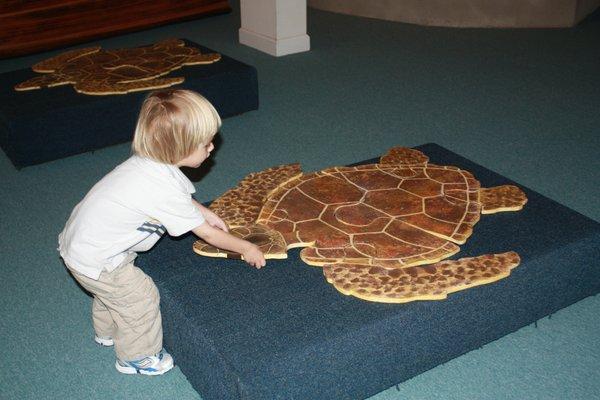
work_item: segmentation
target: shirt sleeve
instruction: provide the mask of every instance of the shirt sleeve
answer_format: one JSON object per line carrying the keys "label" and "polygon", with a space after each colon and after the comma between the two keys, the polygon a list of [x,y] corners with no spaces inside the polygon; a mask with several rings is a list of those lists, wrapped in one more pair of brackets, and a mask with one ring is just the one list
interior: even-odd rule
{"label": "shirt sleeve", "polygon": [[179,236],[190,231],[205,222],[205,219],[198,208],[192,202],[191,194],[179,193],[171,193],[155,205],[155,209],[151,211],[150,216],[158,220],[166,229],[171,236]]}

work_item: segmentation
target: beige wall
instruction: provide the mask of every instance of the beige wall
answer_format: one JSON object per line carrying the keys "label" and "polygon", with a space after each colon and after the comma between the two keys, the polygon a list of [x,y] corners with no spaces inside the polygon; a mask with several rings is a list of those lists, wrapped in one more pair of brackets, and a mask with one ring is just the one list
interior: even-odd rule
{"label": "beige wall", "polygon": [[600,0],[308,0],[308,5],[319,9],[353,15],[425,25],[459,27],[564,27],[573,26],[595,9],[600,5]]}

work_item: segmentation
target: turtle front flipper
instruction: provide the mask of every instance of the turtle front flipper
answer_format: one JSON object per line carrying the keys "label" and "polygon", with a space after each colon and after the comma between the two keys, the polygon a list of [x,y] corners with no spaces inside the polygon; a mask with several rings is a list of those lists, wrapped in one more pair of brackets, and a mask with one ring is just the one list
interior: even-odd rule
{"label": "turtle front flipper", "polygon": [[480,201],[482,205],[482,214],[490,214],[507,211],[517,211],[522,209],[527,202],[527,198],[524,192],[519,188],[513,185],[503,185],[498,187],[484,188],[480,188]]}
{"label": "turtle front flipper", "polygon": [[184,78],[180,77],[178,78],[162,78],[146,80],[140,80],[128,82],[93,81],[88,81],[78,82],[74,84],[74,88],[77,92],[90,95],[103,95],[124,94],[132,92],[164,88],[179,84],[183,82]]}
{"label": "turtle front flipper", "polygon": [[[232,228],[229,232],[235,236],[248,241],[258,246],[263,253],[266,259],[283,259],[287,258],[287,247],[283,236],[278,232],[259,224],[255,224],[247,226]],[[193,246],[194,252],[201,255],[211,257],[217,257],[235,259],[242,259],[240,254],[219,249],[201,240],[197,240]]]}
{"label": "turtle front flipper", "polygon": [[75,59],[89,54],[95,53],[100,51],[101,47],[99,46],[77,49],[61,53],[56,56],[42,61],[37,63],[32,66],[32,70],[36,72],[42,73],[46,73],[53,72]]}
{"label": "turtle front flipper", "polygon": [[289,164],[270,168],[260,172],[250,174],[240,181],[236,187],[226,192],[210,204],[209,208],[218,215],[231,227],[237,227],[244,226],[255,223],[264,204],[269,194],[285,183],[300,176],[302,172],[299,164]]}
{"label": "turtle front flipper", "polygon": [[446,298],[447,294],[496,281],[508,276],[513,268],[520,264],[520,256],[515,251],[499,254],[492,254],[475,257],[444,261],[429,265],[394,269],[389,269],[378,266],[353,264],[336,264],[324,266],[323,272],[328,282],[332,284],[341,293],[354,296],[367,301],[387,303],[402,303],[419,300],[440,300]]}
{"label": "turtle front flipper", "polygon": [[[260,248],[266,259],[280,259],[287,258],[287,244],[282,234],[263,225],[255,223],[268,195],[280,186],[302,174],[299,164],[290,164],[270,168],[266,170],[248,175],[234,188],[228,191],[211,203],[209,208],[223,219],[230,227],[230,233],[255,244]],[[239,254],[224,251],[208,244],[199,239],[193,246],[194,251],[201,255],[212,257],[241,258]]]}

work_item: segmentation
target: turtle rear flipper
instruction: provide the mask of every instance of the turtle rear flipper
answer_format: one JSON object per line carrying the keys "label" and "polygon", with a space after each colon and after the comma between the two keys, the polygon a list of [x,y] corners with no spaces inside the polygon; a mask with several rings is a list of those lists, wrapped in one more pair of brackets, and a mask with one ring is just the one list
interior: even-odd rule
{"label": "turtle rear flipper", "polygon": [[218,215],[231,227],[238,227],[252,224],[256,221],[268,195],[270,194],[280,186],[291,180],[300,176],[302,172],[299,164],[290,164],[270,168],[260,172],[250,174],[238,183],[237,187],[228,191],[211,203],[209,208]]}
{"label": "turtle rear flipper", "polygon": [[492,254],[475,257],[443,261],[435,264],[397,269],[387,269],[379,266],[351,264],[336,264],[324,266],[323,272],[328,282],[332,284],[341,293],[354,296],[368,301],[388,303],[403,303],[418,300],[440,300],[446,298],[447,294],[496,281],[508,276],[511,270],[520,264],[520,256],[515,251],[499,254]]}
{"label": "turtle rear flipper", "polygon": [[186,58],[182,65],[195,65],[208,64],[216,62],[221,59],[221,55],[217,53],[207,53],[205,54],[198,54],[192,55]]}
{"label": "turtle rear flipper", "polygon": [[522,209],[527,202],[527,198],[524,192],[514,185],[504,185],[490,188],[480,188],[480,201],[482,205],[482,214],[490,214],[507,211],[517,211]]}
{"label": "turtle rear flipper", "polygon": [[[247,226],[234,228],[230,229],[231,234],[237,237],[248,241],[258,246],[264,255],[265,259],[283,259],[287,258],[287,247],[282,235],[278,232],[270,229],[262,225],[256,224]],[[211,257],[218,257],[234,259],[242,259],[240,254],[216,248],[202,240],[199,240],[194,243],[193,248],[194,252],[201,255]]]}

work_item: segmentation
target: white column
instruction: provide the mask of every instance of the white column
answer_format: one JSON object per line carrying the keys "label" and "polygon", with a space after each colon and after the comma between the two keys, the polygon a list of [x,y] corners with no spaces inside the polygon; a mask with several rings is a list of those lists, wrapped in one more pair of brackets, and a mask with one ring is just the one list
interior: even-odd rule
{"label": "white column", "polygon": [[306,32],[306,19],[307,7],[306,0],[241,0],[241,27],[239,31],[239,39],[241,43],[275,56],[279,56],[306,51],[310,50],[310,39]]}

